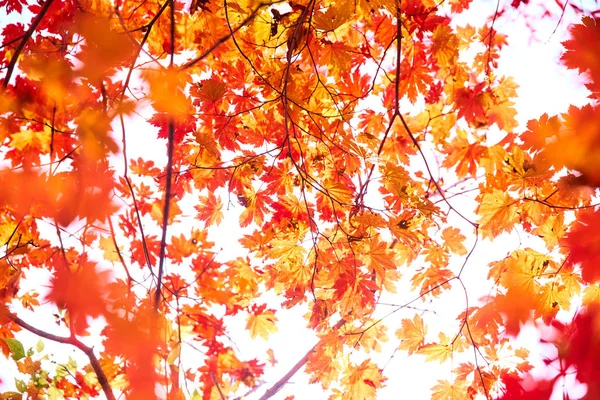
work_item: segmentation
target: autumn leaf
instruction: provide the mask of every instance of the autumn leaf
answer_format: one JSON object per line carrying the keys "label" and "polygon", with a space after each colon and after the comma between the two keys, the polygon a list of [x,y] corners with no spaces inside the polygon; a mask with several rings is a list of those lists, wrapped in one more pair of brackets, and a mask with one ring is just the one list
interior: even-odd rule
{"label": "autumn leaf", "polygon": [[104,259],[108,261],[115,262],[120,261],[117,251],[121,251],[122,249],[117,250],[117,249],[112,238],[104,237],[99,238],[99,247],[103,250],[104,254]]}
{"label": "autumn leaf", "polygon": [[374,364],[368,360],[364,360],[361,364],[348,369],[346,374],[342,380],[342,384],[346,391],[347,395],[345,398],[349,400],[359,400],[376,397],[377,389],[383,388],[386,378],[381,374],[381,370]]}
{"label": "autumn leaf", "polygon": [[268,340],[270,334],[278,332],[278,329],[276,324],[278,320],[273,309],[266,309],[266,304],[261,306],[253,306],[246,320],[246,327],[249,331],[250,335],[253,339],[259,336],[264,340]]}
{"label": "autumn leaf", "polygon": [[[597,352],[598,257],[596,191],[600,185],[600,115],[599,18],[589,17],[572,26],[561,62],[591,91],[589,105],[578,101],[559,116],[544,114],[520,130],[515,115],[526,115],[531,104],[543,104],[498,69],[511,46],[523,39],[516,30],[506,29],[516,11],[529,16],[532,37],[561,8],[569,16],[592,13],[566,1],[545,13],[532,13],[535,1],[500,2],[492,18],[462,22],[472,1],[374,0],[264,3],[253,0],[219,3],[203,0],[176,2],[109,0],[43,1],[0,0],[9,18],[2,24],[0,118],[0,248],[0,345],[18,392],[7,392],[7,397],[96,398],[219,400],[247,396],[260,388],[262,400],[276,397],[300,370],[334,400],[389,398],[386,381],[398,374],[388,360],[388,347],[404,351],[418,362],[449,365],[450,379],[432,368],[433,389],[415,386],[415,399],[549,398],[556,382],[570,375],[587,388],[586,397],[600,398],[600,377],[590,354]],[[539,328],[540,342],[558,349],[536,377],[529,376],[531,353],[513,339],[528,322]],[[311,344],[275,334],[287,322],[310,329]],[[306,349],[296,360],[282,362],[287,345]],[[39,335],[47,346],[27,347],[26,334]],[[68,346],[84,358],[59,359]],[[93,319],[102,320],[100,334],[89,329]],[[272,349],[253,347],[255,340],[267,340]],[[56,330],[41,320],[44,315],[56,321]],[[533,63],[529,52],[519,62]],[[568,384],[561,395],[573,397]],[[435,324],[437,339],[427,335]]]}
{"label": "autumn leaf", "polygon": [[268,209],[266,205],[270,203],[269,196],[263,191],[256,191],[252,188],[248,188],[239,198],[241,205],[245,207],[240,216],[240,226],[245,227],[254,222],[259,225],[262,225],[264,216]]}
{"label": "autumn leaf", "polygon": [[543,114],[538,120],[532,120],[528,121],[527,126],[528,130],[524,132],[520,135],[520,138],[524,143],[523,149],[530,150],[537,151],[542,150],[549,140],[557,135],[561,127],[561,123],[557,115],[549,118],[547,114]]}
{"label": "autumn leaf", "polygon": [[537,235],[542,238],[545,242],[548,248],[552,248],[557,245],[564,235],[565,235],[564,218],[561,214],[557,215],[552,215],[545,219],[546,220],[542,224],[532,231],[532,233]]}
{"label": "autumn leaf", "polygon": [[458,106],[458,117],[464,117],[468,123],[477,125],[482,122],[485,117],[485,109],[484,107],[485,103],[483,89],[484,91],[484,83],[480,83],[472,88],[467,87],[458,89],[455,94],[455,100]]}
{"label": "autumn leaf", "polygon": [[145,74],[145,77],[148,81],[150,85],[150,97],[153,102],[156,111],[164,113],[174,117],[179,117],[188,111],[190,106],[189,101],[185,96],[183,92],[184,86],[188,77],[184,74],[173,69],[169,69],[164,71],[150,71]]}
{"label": "autumn leaf", "polygon": [[198,98],[200,102],[208,102],[209,104],[213,104],[219,102],[224,96],[226,92],[226,84],[214,77],[212,78],[201,81],[192,87],[191,95]]}
{"label": "autumn leaf", "polygon": [[413,320],[407,319],[402,319],[402,327],[396,331],[396,336],[401,340],[399,348],[402,350],[407,350],[409,355],[418,351],[424,342],[427,331],[422,318],[416,314]]}
{"label": "autumn leaf", "polygon": [[419,354],[425,355],[425,360],[428,362],[436,360],[443,363],[450,358],[452,354],[451,347],[449,344],[443,344],[432,343],[421,346],[417,352]]}
{"label": "autumn leaf", "polygon": [[563,240],[563,245],[569,249],[570,253],[568,260],[572,265],[580,264],[583,280],[588,283],[595,283],[600,277],[600,271],[597,269],[600,264],[600,238],[596,233],[600,227],[600,214],[589,210],[579,212],[577,225],[568,233]]}
{"label": "autumn leaf", "polygon": [[77,18],[75,24],[76,28],[81,35],[85,38],[85,43],[78,57],[84,63],[80,72],[95,84],[99,79],[111,74],[111,69],[123,62],[128,60],[133,54],[133,45],[131,41],[125,33],[118,33],[111,29],[109,20],[92,14],[84,13]]}
{"label": "autumn leaf", "polygon": [[479,223],[484,237],[494,238],[503,232],[512,229],[516,221],[517,202],[511,198],[509,194],[493,188],[492,192],[483,194],[477,213],[481,216]]}
{"label": "autumn leaf", "polygon": [[104,329],[103,333],[107,338],[105,343],[106,351],[112,354],[125,357],[130,362],[126,372],[131,396],[136,399],[141,399],[145,396],[154,396],[154,384],[157,378],[153,361],[154,355],[160,342],[160,336],[164,326],[161,322],[147,305],[143,305],[132,320],[121,318],[113,313],[107,315],[108,326]]}
{"label": "autumn leaf", "polygon": [[524,324],[532,318],[533,310],[537,308],[538,299],[532,296],[532,294],[519,287],[511,288],[505,295],[496,296],[495,303],[496,310],[505,316],[505,321],[506,333],[516,337],[520,331],[522,325]]}
{"label": "autumn leaf", "polygon": [[459,381],[451,382],[447,380],[437,380],[438,383],[432,387],[432,393],[431,400],[455,400],[465,398],[467,398],[467,390],[466,385],[464,381]]}
{"label": "autumn leaf", "polygon": [[320,30],[327,32],[333,32],[351,19],[351,14],[348,1],[341,1],[338,3],[333,3],[323,12],[314,13],[314,28]]}
{"label": "autumn leaf", "polygon": [[556,284],[548,283],[541,288],[539,303],[534,315],[536,318],[541,317],[546,324],[550,324],[560,310],[570,310],[570,297],[564,286]]}
{"label": "autumn leaf", "polygon": [[582,302],[584,306],[600,303],[600,285],[596,284],[594,284],[585,288],[583,294]]}
{"label": "autumn leaf", "polygon": [[66,266],[59,258],[56,262],[56,270],[50,281],[50,290],[45,299],[57,305],[68,310],[70,317],[72,329],[80,335],[84,334],[88,327],[87,317],[98,317],[104,315],[106,310],[105,305],[104,292],[108,277],[108,272],[99,272],[95,264],[83,258],[80,262],[78,266]]}
{"label": "autumn leaf", "polygon": [[600,81],[600,58],[595,50],[600,44],[600,25],[597,18],[593,18],[586,16],[582,18],[582,24],[575,24],[570,31],[571,39],[563,43],[565,51],[560,60],[569,68],[574,69],[578,69],[581,73],[589,71],[591,80],[587,85],[590,90],[596,98],[598,97]]}
{"label": "autumn leaf", "polygon": [[442,233],[442,238],[446,247],[452,252],[458,255],[466,255],[467,251],[463,243],[466,237],[461,233],[459,229],[452,227],[447,227]]}
{"label": "autumn leaf", "polygon": [[222,205],[219,198],[218,198],[211,192],[206,196],[201,196],[199,199],[199,204],[195,206],[195,207],[198,212],[198,218],[203,221],[205,221],[207,226],[218,225],[222,222],[223,218]]}
{"label": "autumn leaf", "polygon": [[416,102],[418,94],[427,92],[428,86],[432,83],[432,79],[429,73],[429,69],[422,64],[425,62],[418,58],[416,62],[406,71],[405,71],[401,77],[401,93],[406,93],[406,95],[411,102]]}
{"label": "autumn leaf", "polygon": [[466,132],[459,130],[457,137],[452,140],[451,144],[448,148],[448,156],[444,161],[442,165],[447,168],[455,167],[455,170],[458,178],[463,178],[468,175],[475,176],[482,158],[486,156],[487,149],[479,143],[470,143],[466,136]]}
{"label": "autumn leaf", "polygon": [[432,48],[432,53],[438,63],[442,66],[449,66],[453,64],[458,56],[458,40],[453,32],[451,27],[440,24],[435,29],[432,36],[433,43]]}

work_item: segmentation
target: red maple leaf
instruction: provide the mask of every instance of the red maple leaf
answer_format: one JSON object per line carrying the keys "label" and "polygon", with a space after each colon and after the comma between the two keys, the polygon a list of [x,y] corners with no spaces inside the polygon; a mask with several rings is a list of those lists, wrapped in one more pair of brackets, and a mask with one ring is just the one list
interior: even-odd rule
{"label": "red maple leaf", "polygon": [[580,264],[582,272],[582,278],[585,282],[592,283],[600,280],[600,235],[597,234],[600,229],[600,213],[590,210],[586,210],[579,213],[578,218],[578,223],[564,238],[562,242],[570,251],[569,262],[573,265]]}

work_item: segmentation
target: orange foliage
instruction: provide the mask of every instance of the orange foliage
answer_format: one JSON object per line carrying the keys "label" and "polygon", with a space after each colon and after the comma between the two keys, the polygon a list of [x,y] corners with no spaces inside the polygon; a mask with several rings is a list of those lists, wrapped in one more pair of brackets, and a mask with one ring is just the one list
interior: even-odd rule
{"label": "orange foliage", "polygon": [[[258,396],[264,400],[279,392],[300,368],[333,399],[359,400],[390,396],[396,371],[381,361],[401,352],[445,371],[422,396],[438,400],[549,398],[555,382],[573,371],[592,399],[600,396],[600,377],[592,360],[599,347],[600,225],[596,192],[600,185],[600,87],[600,19],[587,16],[572,28],[560,61],[583,75],[591,102],[553,117],[545,113],[519,133],[515,103],[517,84],[498,73],[501,50],[511,42],[497,29],[516,13],[525,16],[534,1],[500,2],[494,16],[476,26],[458,24],[472,1],[378,0],[227,1],[48,0],[44,1],[0,0],[3,11],[20,15],[1,22],[3,91],[0,95],[0,246],[0,348],[18,374],[11,398],[96,397],[138,399],[209,400]],[[529,353],[514,342],[524,325],[544,326],[544,342],[557,346],[557,376],[548,380],[533,379]],[[306,313],[304,323],[316,343],[288,372],[274,366],[287,346],[305,346],[296,338],[282,338],[288,308],[291,316]],[[483,260],[479,247],[484,240],[505,246],[501,239],[515,232],[521,241],[500,260]],[[61,359],[61,352],[43,349],[47,341],[74,346],[88,358],[89,366]],[[44,339],[29,350],[20,341],[22,328]],[[57,326],[44,326],[31,315],[54,315]],[[242,337],[262,350],[241,348],[235,342]],[[268,371],[282,374],[278,383],[262,376]],[[46,369],[48,357],[67,371]],[[559,0],[570,13],[577,7]],[[285,340],[284,348],[267,348]]]}
{"label": "orange foliage", "polygon": [[70,326],[75,334],[84,335],[88,325],[86,317],[100,317],[105,313],[104,287],[108,278],[108,272],[98,272],[94,264],[86,259],[84,254],[81,260],[78,260],[77,265],[67,266],[58,256],[54,261],[56,271],[50,281],[50,291],[46,299],[67,310],[69,314]]}

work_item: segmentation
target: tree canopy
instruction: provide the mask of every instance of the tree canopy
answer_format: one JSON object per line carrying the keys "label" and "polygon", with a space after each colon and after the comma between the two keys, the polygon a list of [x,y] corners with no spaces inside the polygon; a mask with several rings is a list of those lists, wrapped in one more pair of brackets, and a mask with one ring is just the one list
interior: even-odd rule
{"label": "tree canopy", "polygon": [[[0,62],[4,90],[0,95],[0,349],[14,372],[1,398],[209,399],[271,399],[300,370],[331,399],[358,400],[376,398],[393,377],[385,360],[409,356],[436,365],[437,381],[421,399],[549,399],[554,389],[569,393],[568,376],[586,386],[585,398],[600,398],[600,377],[595,358],[600,351],[600,213],[596,211],[600,181],[600,17],[566,1],[498,1],[492,14],[466,24],[456,22],[477,0],[190,0],[0,0],[4,13]],[[510,15],[524,15],[536,7],[558,27],[567,12],[582,17],[563,42],[562,65],[579,73],[589,92],[589,103],[557,115],[543,114],[520,128],[516,119],[517,83],[497,70],[508,37],[496,25]],[[266,344],[292,316],[302,315],[316,342],[289,370],[276,365],[283,349],[270,348],[257,358],[246,358],[234,339],[241,336]],[[535,349],[523,348],[517,338],[525,324],[540,330],[539,346],[554,347],[544,378],[531,373]],[[485,242],[500,243],[512,234],[518,237],[506,257],[482,261],[474,255]],[[76,348],[86,362],[60,359],[61,349]],[[24,331],[40,338],[35,346],[24,345]],[[278,379],[262,379],[271,370]]]}

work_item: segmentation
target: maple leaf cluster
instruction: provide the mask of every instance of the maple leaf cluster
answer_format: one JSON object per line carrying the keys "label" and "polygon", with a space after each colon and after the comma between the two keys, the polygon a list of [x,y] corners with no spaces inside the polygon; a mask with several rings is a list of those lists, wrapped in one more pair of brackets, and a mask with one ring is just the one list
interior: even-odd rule
{"label": "maple leaf cluster", "polygon": [[[401,351],[447,369],[423,399],[523,398],[532,386],[538,399],[551,396],[553,381],[532,382],[529,352],[514,341],[525,323],[552,326],[562,365],[558,380],[572,367],[593,398],[600,385],[585,346],[595,350],[600,289],[600,222],[594,203],[600,182],[600,109],[600,20],[587,17],[571,28],[561,63],[584,74],[591,102],[561,115],[529,121],[526,132],[517,135],[516,82],[497,73],[501,51],[509,42],[495,24],[513,12],[527,12],[533,0],[504,4],[478,26],[455,24],[455,17],[468,12],[472,1],[388,0],[212,1],[0,0],[0,6],[18,22],[2,22],[0,60],[4,91],[0,95],[0,241],[4,251],[0,263],[0,351],[14,361],[15,389],[2,398],[116,397],[206,400],[276,395],[300,368],[330,399],[374,399],[394,381],[374,353]],[[281,331],[286,309],[305,310],[305,324],[318,338],[316,345],[274,384],[262,380],[282,349],[268,349],[264,355],[248,356],[236,346],[235,335],[266,343]],[[495,241],[514,231],[535,241],[485,266],[484,291],[471,295],[469,280],[476,263],[472,257],[482,239]],[[63,356],[45,347],[47,342],[77,349],[85,364],[70,358],[55,371],[45,361]],[[456,296],[451,323],[444,328],[430,316],[447,305],[449,296]],[[19,330],[27,330],[43,339],[26,351]],[[557,319],[560,312],[574,314],[571,324]],[[505,136],[497,143],[488,138],[490,129]],[[574,316],[579,298],[585,310]],[[244,326],[244,332],[230,332],[231,326]],[[564,10],[579,11],[566,1]]]}

